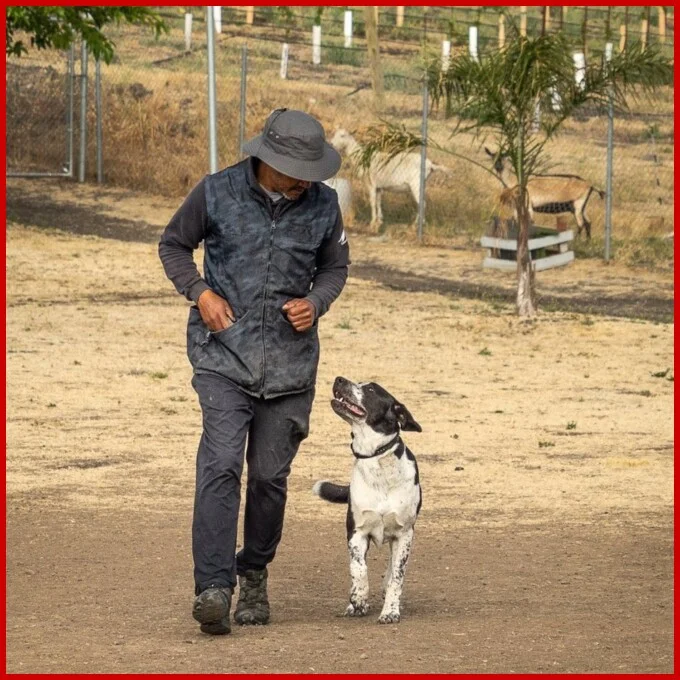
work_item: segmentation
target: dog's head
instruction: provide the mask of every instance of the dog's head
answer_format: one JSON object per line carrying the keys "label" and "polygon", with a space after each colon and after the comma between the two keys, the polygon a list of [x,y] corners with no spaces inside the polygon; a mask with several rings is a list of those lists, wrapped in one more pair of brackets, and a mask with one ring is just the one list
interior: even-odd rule
{"label": "dog's head", "polygon": [[333,410],[346,421],[354,426],[366,426],[378,433],[386,435],[397,434],[400,430],[421,432],[423,430],[404,405],[397,400],[381,386],[374,382],[364,383],[354,383],[342,377],[337,377],[334,383],[333,390],[334,397],[331,402]]}

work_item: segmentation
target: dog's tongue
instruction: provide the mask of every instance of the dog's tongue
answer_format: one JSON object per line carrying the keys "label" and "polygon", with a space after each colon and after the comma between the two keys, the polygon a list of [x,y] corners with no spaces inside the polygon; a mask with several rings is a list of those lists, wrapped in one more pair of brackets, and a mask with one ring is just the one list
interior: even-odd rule
{"label": "dog's tongue", "polygon": [[344,401],[345,405],[348,409],[349,410],[356,415],[359,416],[363,415],[363,411],[361,409],[350,402]]}

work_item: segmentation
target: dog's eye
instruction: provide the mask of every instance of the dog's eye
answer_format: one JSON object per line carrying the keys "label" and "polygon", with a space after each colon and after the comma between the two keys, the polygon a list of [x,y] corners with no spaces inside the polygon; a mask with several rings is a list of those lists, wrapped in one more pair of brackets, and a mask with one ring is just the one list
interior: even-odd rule
{"label": "dog's eye", "polygon": [[375,392],[375,389],[371,386],[370,386],[366,389],[370,392]]}

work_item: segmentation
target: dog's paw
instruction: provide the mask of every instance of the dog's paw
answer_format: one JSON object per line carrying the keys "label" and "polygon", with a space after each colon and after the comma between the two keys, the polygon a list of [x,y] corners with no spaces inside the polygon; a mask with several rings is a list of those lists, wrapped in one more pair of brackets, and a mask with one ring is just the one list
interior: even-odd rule
{"label": "dog's paw", "polygon": [[400,623],[400,612],[389,612],[387,613],[382,613],[378,620],[378,623],[383,624]]}
{"label": "dog's paw", "polygon": [[345,616],[355,617],[364,616],[368,613],[370,607],[368,603],[349,603],[345,611]]}

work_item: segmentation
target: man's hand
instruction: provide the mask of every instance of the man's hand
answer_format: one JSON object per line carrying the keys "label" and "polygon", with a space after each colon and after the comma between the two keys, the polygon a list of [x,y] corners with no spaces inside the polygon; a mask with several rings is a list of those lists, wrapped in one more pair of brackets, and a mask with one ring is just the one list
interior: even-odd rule
{"label": "man's hand", "polygon": [[314,322],[316,314],[316,309],[313,303],[306,299],[292,299],[285,303],[282,308],[292,326],[299,332],[303,332],[309,330],[312,326]]}
{"label": "man's hand", "polygon": [[212,332],[224,330],[234,323],[234,314],[228,302],[223,298],[215,293],[211,290],[207,289],[198,297],[197,305],[202,318],[204,322]]}

